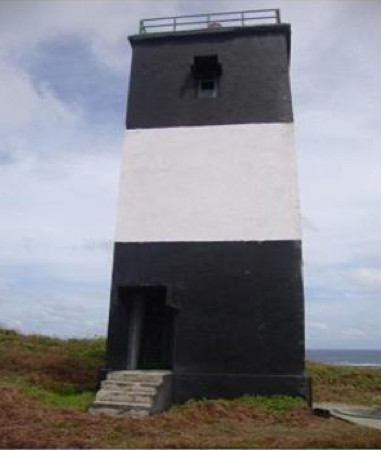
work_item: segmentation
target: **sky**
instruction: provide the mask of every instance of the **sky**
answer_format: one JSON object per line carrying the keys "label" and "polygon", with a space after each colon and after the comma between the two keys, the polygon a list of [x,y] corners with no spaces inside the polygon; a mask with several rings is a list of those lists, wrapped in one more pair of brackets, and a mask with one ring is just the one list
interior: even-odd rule
{"label": "sky", "polygon": [[38,333],[66,337],[87,337],[106,334],[118,184],[131,53],[126,36],[137,33],[141,18],[280,7],[282,20],[292,26],[291,75],[302,221],[306,322],[306,343],[308,348],[380,348],[381,278],[381,219],[380,215],[381,177],[381,2],[362,0],[292,0],[156,0],[96,1],[92,0],[0,1],[0,325],[28,333]]}

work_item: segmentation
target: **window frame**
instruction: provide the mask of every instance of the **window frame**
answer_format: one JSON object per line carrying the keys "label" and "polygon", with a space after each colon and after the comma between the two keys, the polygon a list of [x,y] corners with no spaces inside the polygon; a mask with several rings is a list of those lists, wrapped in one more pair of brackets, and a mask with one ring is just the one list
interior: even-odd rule
{"label": "window frame", "polygon": [[[202,78],[198,80],[197,81],[197,98],[201,99],[212,98],[216,98],[218,95],[218,83],[216,78]],[[207,83],[212,83],[212,88],[210,89],[203,89],[202,85]]]}

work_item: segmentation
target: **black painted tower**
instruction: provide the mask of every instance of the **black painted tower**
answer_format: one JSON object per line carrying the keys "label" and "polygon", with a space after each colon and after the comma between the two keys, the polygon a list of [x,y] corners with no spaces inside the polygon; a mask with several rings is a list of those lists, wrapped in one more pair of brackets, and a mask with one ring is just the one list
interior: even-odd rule
{"label": "black painted tower", "polygon": [[289,74],[290,44],[290,26],[277,20],[273,23],[247,24],[245,13],[240,13],[240,22],[212,21],[210,17],[193,19],[202,29],[189,30],[179,18],[173,20],[174,29],[153,26],[164,22],[145,21],[140,34],[129,37],[133,52],[127,114],[125,146],[121,172],[112,284],[107,354],[107,370],[160,369],[173,370],[172,401],[182,402],[192,398],[232,398],[246,394],[287,394],[309,398],[309,382],[304,365],[304,319],[300,225],[293,136],[293,121]]}

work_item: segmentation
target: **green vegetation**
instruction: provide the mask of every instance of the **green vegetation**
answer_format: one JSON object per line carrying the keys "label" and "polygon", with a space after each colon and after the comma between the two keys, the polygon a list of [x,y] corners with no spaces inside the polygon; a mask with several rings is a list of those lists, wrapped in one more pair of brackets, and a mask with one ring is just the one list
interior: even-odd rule
{"label": "green vegetation", "polygon": [[[283,396],[265,397],[247,395],[235,400],[210,400],[190,401],[183,405],[176,405],[163,414],[139,419],[90,416],[85,412],[94,397],[97,372],[103,364],[105,342],[103,338],[62,340],[43,336],[25,336],[10,330],[0,330],[0,448],[221,448],[381,448],[381,436],[377,430],[362,428],[340,421],[314,416],[302,400]],[[332,366],[310,363],[309,369],[314,385],[314,400],[319,401],[336,401],[369,405],[380,404],[380,385],[381,371]]]}
{"label": "green vegetation", "polygon": [[287,396],[274,396],[270,397],[260,396],[254,396],[246,395],[235,401],[237,402],[241,402],[256,408],[262,409],[267,412],[273,414],[277,416],[281,416],[291,411],[296,408],[299,408],[305,406],[305,404],[303,400],[299,398],[295,398]]}
{"label": "green vegetation", "polygon": [[81,392],[85,390],[92,390],[96,381],[97,371],[103,364],[105,349],[105,338],[83,339],[72,339],[64,340],[44,336],[32,335],[26,336],[11,330],[0,329],[0,359],[2,363],[0,367],[0,377],[8,376],[21,378],[58,392],[72,389],[77,392]]}
{"label": "green vegetation", "polygon": [[4,387],[11,386],[15,388],[27,398],[39,400],[39,401],[48,406],[63,408],[70,408],[85,411],[92,401],[94,397],[93,391],[79,391],[75,386],[68,384],[56,385],[52,388],[48,389],[27,381],[21,377],[3,377],[0,382],[0,387]]}
{"label": "green vegetation", "polygon": [[381,371],[376,369],[367,369],[344,366],[333,366],[317,363],[309,363],[308,368],[313,380],[313,386],[314,400],[319,402],[326,401],[333,401],[363,405],[373,406],[374,405],[379,406],[381,402]]}

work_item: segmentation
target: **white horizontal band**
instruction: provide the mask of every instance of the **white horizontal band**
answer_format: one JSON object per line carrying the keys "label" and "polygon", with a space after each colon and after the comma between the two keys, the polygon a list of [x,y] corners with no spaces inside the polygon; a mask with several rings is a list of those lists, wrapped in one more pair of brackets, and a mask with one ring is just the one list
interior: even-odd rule
{"label": "white horizontal band", "polygon": [[122,242],[204,241],[289,240],[300,239],[300,222],[297,189],[296,168],[293,134],[293,124],[274,123],[270,124],[255,124],[151,129],[127,131],[120,178],[118,215],[115,241]]}

